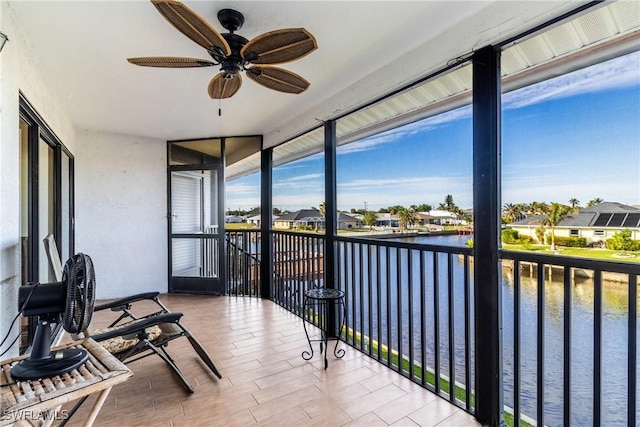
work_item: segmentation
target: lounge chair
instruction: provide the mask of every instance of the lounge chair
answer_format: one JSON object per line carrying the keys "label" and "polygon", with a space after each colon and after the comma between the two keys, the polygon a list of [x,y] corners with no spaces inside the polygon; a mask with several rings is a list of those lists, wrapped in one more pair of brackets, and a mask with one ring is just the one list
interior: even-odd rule
{"label": "lounge chair", "polygon": [[[110,310],[121,313],[107,328],[95,330],[88,330],[82,335],[91,337],[124,363],[129,363],[154,354],[158,355],[177,375],[188,392],[192,393],[195,391],[177,365],[165,349],[169,342],[180,337],[186,337],[204,364],[220,379],[221,375],[206,351],[193,335],[179,322],[183,314],[178,312],[171,312],[160,300],[158,291],[138,294],[95,306],[94,311]],[[53,235],[49,234],[44,239],[44,243],[49,262],[57,280],[62,278],[62,266],[58,250]],[[158,307],[157,311],[141,316],[136,316],[132,311],[133,303],[152,300]]]}

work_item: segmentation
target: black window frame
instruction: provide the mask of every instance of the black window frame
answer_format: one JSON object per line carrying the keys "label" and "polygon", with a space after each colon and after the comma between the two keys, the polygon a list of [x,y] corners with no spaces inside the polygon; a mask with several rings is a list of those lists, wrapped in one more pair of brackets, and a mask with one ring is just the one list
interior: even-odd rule
{"label": "black window frame", "polygon": [[[22,93],[19,95],[19,117],[27,126],[27,169],[27,232],[26,241],[23,245],[22,285],[38,282],[42,279],[39,272],[41,242],[39,236],[39,180],[39,144],[43,141],[52,149],[54,157],[53,168],[53,233],[61,256],[63,243],[62,234],[64,230],[68,230],[68,247],[64,248],[70,256],[75,253],[75,158],[68,148],[64,145]],[[26,339],[21,342],[21,353],[33,342],[36,321],[29,319]],[[68,161],[68,193],[64,198],[62,192],[63,166],[63,161]],[[63,228],[63,202],[68,204],[68,224]]]}

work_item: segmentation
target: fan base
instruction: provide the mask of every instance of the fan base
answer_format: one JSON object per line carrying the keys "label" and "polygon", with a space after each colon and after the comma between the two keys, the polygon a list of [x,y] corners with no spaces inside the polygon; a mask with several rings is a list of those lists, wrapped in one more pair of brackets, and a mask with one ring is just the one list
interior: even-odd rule
{"label": "fan base", "polygon": [[231,9],[221,9],[217,15],[218,19],[223,27],[224,28],[231,32],[237,31],[243,26],[244,22],[244,16],[239,12],[235,10]]}
{"label": "fan base", "polygon": [[78,349],[65,349],[52,352],[48,357],[42,358],[30,358],[20,361],[11,368],[11,375],[16,380],[34,380],[61,375],[79,367],[88,360],[88,354],[86,350]]}

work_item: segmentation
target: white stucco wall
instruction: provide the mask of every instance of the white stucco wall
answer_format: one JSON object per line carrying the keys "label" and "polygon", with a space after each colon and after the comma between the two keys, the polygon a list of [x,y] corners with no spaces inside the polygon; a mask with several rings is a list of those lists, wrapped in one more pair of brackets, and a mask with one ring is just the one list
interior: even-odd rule
{"label": "white stucco wall", "polygon": [[[5,2],[0,1],[0,29],[10,38],[0,55],[0,340],[4,337],[17,311],[17,289],[21,282],[19,179],[19,91],[21,91],[65,145],[73,152],[75,147],[75,131],[59,95],[48,86],[47,77],[40,72],[37,59],[34,55],[28,42],[24,37],[9,5]],[[9,343],[18,332],[17,321],[9,339]],[[2,358],[18,354],[16,346]],[[0,348],[1,354],[7,346]]]}
{"label": "white stucco wall", "polygon": [[78,145],[75,153],[76,165],[76,211],[76,252],[83,252],[91,256],[96,270],[97,298],[119,297],[147,291],[167,292],[167,182],[166,143],[161,140],[88,130],[77,130]]}

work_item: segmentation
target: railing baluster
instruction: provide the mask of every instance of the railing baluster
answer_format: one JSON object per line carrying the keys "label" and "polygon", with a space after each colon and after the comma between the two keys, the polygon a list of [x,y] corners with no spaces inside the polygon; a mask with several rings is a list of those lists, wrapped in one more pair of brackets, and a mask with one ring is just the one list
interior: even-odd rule
{"label": "railing baluster", "polygon": [[425,258],[426,252],[420,249],[420,320],[421,318],[420,327],[421,364],[421,383],[424,388],[427,383],[427,318],[426,299]]}
{"label": "railing baluster", "polygon": [[571,426],[571,336],[572,314],[572,271],[570,267],[565,266],[563,270],[564,274],[563,280],[564,302],[563,310],[564,314],[563,324],[564,328],[563,337],[563,360],[564,364],[563,381],[563,401],[564,409],[563,418],[565,426]]}
{"label": "railing baluster", "polygon": [[391,257],[390,252],[391,252],[391,248],[387,246],[385,251],[386,263],[386,297],[387,295],[386,305],[387,311],[386,316],[386,320],[387,348],[387,366],[392,367],[392,326],[391,293],[391,276],[390,261]]}
{"label": "railing baluster", "polygon": [[[344,304],[346,305],[350,297],[343,275],[344,269],[341,267],[339,262],[336,262],[337,269],[336,278],[336,288],[345,291],[345,299]],[[336,246],[336,259],[340,260],[346,257],[345,253],[344,248],[345,243],[338,241],[335,246]],[[349,325],[348,321],[348,317],[345,316],[344,322],[346,326],[346,331],[342,331],[345,333],[345,341],[348,342],[348,329]]]}
{"label": "railing baluster", "polygon": [[466,393],[465,397],[466,401],[465,407],[468,412],[472,411],[471,376],[471,368],[470,364],[471,356],[471,303],[469,261],[469,257],[465,255],[463,256],[464,270],[464,306],[465,350],[465,385]]}
{"label": "railing baluster", "polygon": [[399,372],[403,373],[403,349],[402,342],[403,344],[402,335],[402,285],[402,258],[401,258],[403,249],[397,247],[396,252],[396,291],[397,299],[396,297],[397,336],[398,367]]}
{"label": "railing baluster", "polygon": [[[352,255],[350,247],[351,247],[351,242],[344,242],[344,255],[342,261],[344,273],[344,281],[345,291],[349,297],[349,299],[352,303],[355,298],[352,291],[350,284],[350,276],[348,267],[349,263],[349,259]],[[350,338],[348,332],[349,330],[354,331],[355,327],[354,322],[352,321],[354,314],[353,310],[348,310],[347,313],[346,329],[347,331],[347,342],[351,342],[353,346],[355,342],[354,334],[352,333]],[[348,304],[346,300],[344,304]]]}
{"label": "railing baluster", "polygon": [[363,272],[363,244],[358,244],[358,272],[360,313],[360,350],[364,353],[365,344],[364,333],[365,329],[364,318],[364,301],[365,303]]}
{"label": "railing baluster", "polygon": [[367,321],[369,342],[368,346],[368,350],[367,354],[371,356],[372,352],[373,330],[372,331],[373,302],[372,268],[372,264],[371,249],[370,245],[366,245],[367,274],[368,306],[368,317]]}
{"label": "railing baluster", "polygon": [[440,394],[440,350],[439,327],[439,271],[438,252],[433,250],[433,275],[434,281],[433,285],[434,303],[434,372],[435,376],[434,385],[436,393]]}
{"label": "railing baluster", "polygon": [[414,367],[415,355],[413,333],[414,327],[413,293],[413,250],[409,249],[408,252],[407,274],[408,278],[408,328],[409,361],[409,376],[412,380],[414,377]]}
{"label": "railing baluster", "polygon": [[593,423],[594,427],[600,426],[601,422],[601,383],[602,353],[602,273],[599,269],[594,271],[594,343],[593,388],[593,399],[594,403],[593,410]]}
{"label": "railing baluster", "polygon": [[537,269],[537,319],[537,421],[537,425],[544,426],[544,352],[544,342],[545,294],[545,283],[544,270],[545,264],[538,262]]}
{"label": "railing baluster", "polygon": [[521,365],[520,345],[521,331],[521,289],[520,266],[520,261],[514,261],[513,272],[514,300],[514,371],[514,405],[513,409],[514,415],[514,427],[519,427],[520,425],[521,412],[520,407]]}
{"label": "railing baluster", "polygon": [[380,254],[381,246],[376,244],[376,292],[377,314],[377,337],[378,347],[377,356],[379,361],[383,360],[382,359],[382,309],[381,282]]}
{"label": "railing baluster", "polygon": [[353,333],[353,345],[357,348],[357,333],[358,329],[357,318],[357,308],[358,302],[360,298],[356,291],[357,287],[356,282],[356,269],[355,265],[356,255],[356,243],[350,241],[350,247],[351,267],[350,265],[351,278],[350,283],[352,291],[352,307]]}
{"label": "railing baluster", "polygon": [[454,321],[455,317],[454,283],[453,264],[453,253],[447,253],[447,262],[448,308],[448,332],[449,366],[449,401],[455,402],[455,329]]}
{"label": "railing baluster", "polygon": [[638,299],[637,288],[637,275],[629,274],[628,308],[628,390],[627,394],[628,398],[628,410],[627,423],[628,427],[636,427],[636,419],[637,361],[637,303]]}

